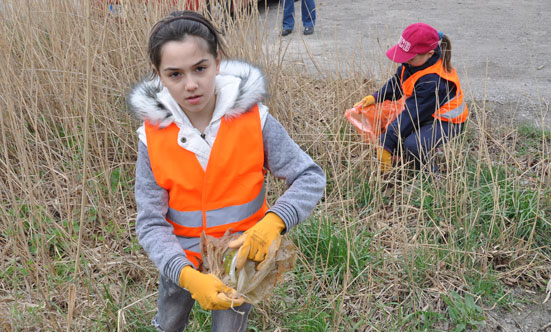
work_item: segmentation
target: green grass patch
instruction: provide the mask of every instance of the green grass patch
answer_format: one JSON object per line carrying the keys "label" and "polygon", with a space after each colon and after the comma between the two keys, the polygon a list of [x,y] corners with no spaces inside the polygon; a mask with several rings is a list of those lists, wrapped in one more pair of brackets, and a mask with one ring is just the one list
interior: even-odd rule
{"label": "green grass patch", "polygon": [[472,271],[469,273],[465,274],[465,278],[472,293],[479,297],[484,304],[491,307],[492,305],[506,306],[512,302],[511,297],[504,289],[503,285],[494,274],[489,273],[483,274],[477,271]]}
{"label": "green grass patch", "polygon": [[467,293],[465,294],[464,298],[454,291],[451,291],[449,295],[442,295],[442,299],[447,306],[447,312],[450,323],[453,327],[451,331],[454,332],[459,332],[468,331],[474,329],[476,330],[480,327],[485,326],[485,317],[482,308],[475,303],[473,296]]}
{"label": "green grass patch", "polygon": [[304,262],[308,262],[311,268],[315,270],[317,274],[329,279],[331,284],[340,284],[343,280],[346,273],[349,272],[351,277],[354,278],[365,272],[366,267],[370,265],[375,266],[380,263],[377,252],[377,249],[373,247],[373,234],[359,224],[350,227],[348,231],[342,227],[338,226],[329,219],[324,217],[319,218],[311,218],[307,221],[296,227],[290,235],[298,248],[304,257]]}

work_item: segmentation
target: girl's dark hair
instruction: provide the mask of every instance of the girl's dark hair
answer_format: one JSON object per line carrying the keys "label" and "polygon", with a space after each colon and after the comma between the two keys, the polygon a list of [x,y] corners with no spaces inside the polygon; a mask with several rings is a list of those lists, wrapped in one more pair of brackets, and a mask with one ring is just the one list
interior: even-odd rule
{"label": "girl's dark hair", "polygon": [[442,54],[442,64],[446,72],[450,72],[453,68],[451,62],[451,52],[452,48],[450,38],[446,35],[445,34],[442,38],[440,45]]}
{"label": "girl's dark hair", "polygon": [[214,27],[210,21],[200,14],[192,11],[174,11],[168,16],[155,24],[152,29],[149,37],[148,48],[149,59],[158,72],[161,61],[161,55],[162,47],[167,43],[171,41],[182,41],[188,36],[194,36],[202,39],[206,41],[208,46],[208,52],[216,58],[219,54],[226,55],[225,49],[225,45],[218,30]]}

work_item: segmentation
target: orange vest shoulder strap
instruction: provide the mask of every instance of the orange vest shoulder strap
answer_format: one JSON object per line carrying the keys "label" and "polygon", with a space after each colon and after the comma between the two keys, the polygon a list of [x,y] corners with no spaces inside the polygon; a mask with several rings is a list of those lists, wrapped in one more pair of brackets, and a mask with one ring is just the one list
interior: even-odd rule
{"label": "orange vest shoulder strap", "polygon": [[449,73],[445,70],[442,64],[442,60],[440,58],[435,64],[413,74],[404,81],[405,66],[403,67],[401,77],[401,83],[404,94],[408,97],[412,95],[415,84],[420,77],[430,74],[436,74],[444,79],[453,82],[459,89],[460,86],[457,74],[455,69],[452,69]]}

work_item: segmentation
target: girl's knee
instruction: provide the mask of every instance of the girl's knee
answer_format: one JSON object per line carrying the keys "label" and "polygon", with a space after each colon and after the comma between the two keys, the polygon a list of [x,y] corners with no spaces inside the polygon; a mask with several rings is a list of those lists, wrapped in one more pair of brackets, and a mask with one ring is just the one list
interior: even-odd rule
{"label": "girl's knee", "polygon": [[232,309],[224,310],[213,311],[212,314],[213,321],[212,332],[242,332],[246,330],[249,315],[252,309],[252,305],[247,303],[246,303],[241,306]]}
{"label": "girl's knee", "polygon": [[185,304],[181,306],[173,305],[171,307],[165,306],[161,309],[159,307],[159,311],[154,319],[153,318],[152,324],[156,327],[158,331],[169,332],[177,332],[184,331],[188,324],[191,307]]}
{"label": "girl's knee", "polygon": [[155,327],[157,331],[162,332],[181,332],[185,330],[187,326],[187,321],[183,322],[183,321],[170,320],[162,322],[161,323],[157,316],[152,320],[151,324]]}
{"label": "girl's knee", "polygon": [[161,275],[160,280],[158,299],[157,301],[158,311],[152,322],[158,331],[171,332],[175,332],[184,331],[188,323],[190,313],[194,303],[190,293],[169,279]]}

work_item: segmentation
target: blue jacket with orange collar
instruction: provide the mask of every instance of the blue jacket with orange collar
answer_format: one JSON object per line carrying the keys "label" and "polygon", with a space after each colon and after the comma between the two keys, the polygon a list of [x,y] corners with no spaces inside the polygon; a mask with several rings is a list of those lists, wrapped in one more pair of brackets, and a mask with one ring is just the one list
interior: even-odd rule
{"label": "blue jacket with orange collar", "polygon": [[[446,80],[435,74],[428,74],[420,77],[415,85],[415,90],[414,94],[405,100],[405,110],[388,127],[386,133],[380,137],[381,143],[386,150],[393,154],[398,144],[398,136],[405,138],[423,125],[434,121],[433,115],[438,108],[448,102],[456,93],[456,87],[454,83]],[[441,58],[441,48],[437,47],[433,56],[423,65],[414,67],[408,64],[402,64],[398,67],[395,75],[387,81],[387,83],[373,95],[378,102],[385,100],[399,100],[403,95],[400,80],[402,69],[405,66],[404,81],[413,74],[435,64]]]}

